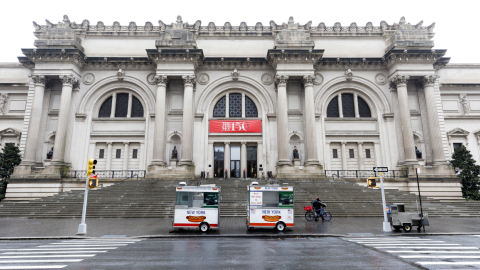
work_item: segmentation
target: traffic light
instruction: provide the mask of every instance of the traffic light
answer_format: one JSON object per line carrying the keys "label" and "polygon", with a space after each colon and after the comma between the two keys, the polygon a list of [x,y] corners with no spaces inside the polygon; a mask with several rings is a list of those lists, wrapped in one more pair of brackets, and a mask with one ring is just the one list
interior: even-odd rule
{"label": "traffic light", "polygon": [[375,178],[371,177],[367,179],[367,187],[372,187],[370,188],[376,187],[376,182]]}
{"label": "traffic light", "polygon": [[93,188],[97,187],[98,183],[98,182],[97,178],[89,178],[88,184],[88,188]]}
{"label": "traffic light", "polygon": [[97,160],[92,159],[88,159],[88,163],[87,176],[90,176],[91,174],[95,174],[95,165],[97,164]]}

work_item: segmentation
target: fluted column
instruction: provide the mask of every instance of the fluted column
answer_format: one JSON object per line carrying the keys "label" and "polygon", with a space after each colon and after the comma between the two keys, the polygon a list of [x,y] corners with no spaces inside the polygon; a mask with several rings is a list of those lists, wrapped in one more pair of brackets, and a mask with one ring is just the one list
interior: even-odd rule
{"label": "fluted column", "polygon": [[381,158],[380,143],[377,141],[375,141],[374,144],[374,149],[375,157],[374,155],[375,161],[375,166],[380,167],[378,166],[382,166],[382,164],[387,164],[386,162],[384,163]]}
{"label": "fluted column", "polygon": [[230,142],[225,142],[224,157],[224,172],[223,172],[224,174],[226,169],[228,172],[226,178],[230,178]]}
{"label": "fluted column", "polygon": [[74,87],[79,87],[79,82],[77,78],[71,75],[63,75],[59,77],[63,82],[59,113],[57,124],[55,139],[54,147],[54,151],[51,164],[54,165],[62,165],[64,162],[64,157],[66,137],[67,130],[68,124],[68,118],[71,106],[72,91]]}
{"label": "fluted column", "polygon": [[288,137],[288,118],[287,95],[286,91],[288,76],[276,76],[277,90],[276,119],[277,117],[277,136],[278,144],[277,142],[278,160],[277,165],[291,165],[291,162],[289,158],[288,149],[289,142]]}
{"label": "fluted column", "polygon": [[405,160],[406,165],[413,165],[418,164],[415,153],[413,133],[409,106],[407,88],[407,83],[410,77],[406,76],[397,75],[390,80],[390,87],[397,90],[398,100],[399,104],[400,116],[402,128],[402,134],[404,146]]}
{"label": "fluted column", "polygon": [[178,165],[184,165],[193,166],[193,90],[195,82],[195,77],[192,75],[188,75],[182,77],[184,81],[184,93],[183,116],[183,128],[182,135],[183,133],[182,146],[182,157]]}
{"label": "fluted column", "polygon": [[26,141],[26,145],[23,159],[20,165],[26,165],[28,166],[35,165],[35,158],[38,138],[41,120],[43,101],[44,97],[45,85],[46,77],[42,76],[35,75],[31,77],[35,85],[33,101],[28,130]]}
{"label": "fluted column", "polygon": [[347,170],[347,159],[346,146],[346,142],[341,142],[341,148],[342,154],[341,152],[342,164],[342,170]]}
{"label": "fluted column", "polygon": [[125,170],[128,170],[129,154],[129,142],[124,142],[124,153],[123,168],[121,169]]}
{"label": "fluted column", "polygon": [[433,153],[433,165],[446,165],[447,163],[445,159],[441,134],[441,131],[438,116],[435,94],[434,87],[435,82],[440,76],[425,76],[422,81],[424,89],[427,113],[428,117],[428,123],[430,131],[431,141]]}
{"label": "fluted column", "polygon": [[304,99],[305,112],[304,110],[305,120],[305,135],[306,143],[305,141],[307,151],[305,152],[307,153],[305,165],[318,165],[320,164],[318,159],[316,139],[316,131],[315,114],[314,99],[313,86],[313,82],[315,78],[312,76],[304,76],[303,80],[305,91]]}
{"label": "fluted column", "polygon": [[112,142],[107,142],[107,151],[106,166],[106,170],[110,170],[111,169],[112,159],[112,149],[113,147]]}
{"label": "fluted column", "polygon": [[165,121],[166,93],[166,89],[168,80],[167,76],[162,76],[158,75],[155,78],[157,85],[157,94],[155,108],[155,124],[154,135],[153,156],[152,165],[156,165],[165,166],[166,164],[164,160],[165,142]]}
{"label": "fluted column", "polygon": [[246,173],[247,165],[247,150],[246,143],[247,142],[243,141],[241,143],[241,178],[243,178],[243,174],[244,170]]}
{"label": "fluted column", "polygon": [[363,142],[357,142],[358,150],[358,156],[359,170],[364,170],[363,152]]}

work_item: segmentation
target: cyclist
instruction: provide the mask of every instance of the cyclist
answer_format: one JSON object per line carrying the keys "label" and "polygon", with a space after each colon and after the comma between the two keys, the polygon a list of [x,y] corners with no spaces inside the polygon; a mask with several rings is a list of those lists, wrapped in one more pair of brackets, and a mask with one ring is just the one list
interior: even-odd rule
{"label": "cyclist", "polygon": [[312,201],[312,205],[315,215],[315,221],[318,221],[318,216],[319,216],[324,220],[323,216],[320,216],[320,214],[323,204],[319,198],[317,196],[315,201]]}

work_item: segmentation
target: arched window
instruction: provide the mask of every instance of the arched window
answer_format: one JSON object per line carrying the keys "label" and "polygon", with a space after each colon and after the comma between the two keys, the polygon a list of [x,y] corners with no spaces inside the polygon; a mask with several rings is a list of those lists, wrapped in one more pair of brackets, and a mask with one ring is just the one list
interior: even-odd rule
{"label": "arched window", "polygon": [[[228,94],[219,99],[215,105],[213,112],[213,117],[237,117],[242,117],[242,111],[245,111],[245,117],[258,117],[258,111],[256,105],[252,99],[244,95],[245,101],[243,101],[243,95],[239,93],[231,93],[233,94]],[[228,101],[228,116],[226,112],[227,103]]]}
{"label": "arched window", "polygon": [[[327,107],[327,117],[363,117],[368,118],[372,117],[371,115],[371,111],[366,101],[362,98],[353,94],[349,93],[343,93],[334,97],[330,102]],[[357,107],[355,107],[355,96],[357,99]],[[341,99],[341,104],[339,101],[339,96]],[[340,115],[340,108],[342,112],[342,115]]]}
{"label": "arched window", "polygon": [[100,107],[98,115],[99,118],[103,118],[118,117],[120,118],[125,117],[144,117],[144,111],[143,106],[139,99],[130,93],[114,93],[104,101]]}

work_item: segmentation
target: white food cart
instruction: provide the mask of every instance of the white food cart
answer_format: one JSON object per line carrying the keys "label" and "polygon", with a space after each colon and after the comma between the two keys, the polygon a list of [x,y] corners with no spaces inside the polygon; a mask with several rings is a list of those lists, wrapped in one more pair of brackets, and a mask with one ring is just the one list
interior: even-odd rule
{"label": "white food cart", "polygon": [[176,186],[176,194],[174,216],[173,225],[174,229],[182,228],[193,229],[199,228],[203,233],[212,228],[217,229],[219,228],[220,187],[213,185],[201,185],[199,186]]}
{"label": "white food cart", "polygon": [[289,186],[259,186],[254,184],[247,187],[249,194],[247,200],[248,211],[247,222],[247,228],[250,229],[261,227],[262,228],[275,228],[279,231],[283,231],[287,227],[294,227],[294,198],[293,187]]}

